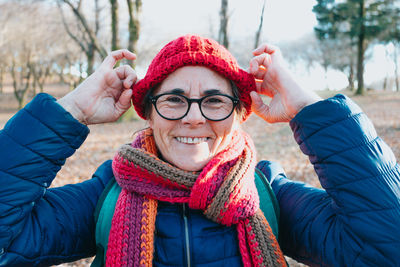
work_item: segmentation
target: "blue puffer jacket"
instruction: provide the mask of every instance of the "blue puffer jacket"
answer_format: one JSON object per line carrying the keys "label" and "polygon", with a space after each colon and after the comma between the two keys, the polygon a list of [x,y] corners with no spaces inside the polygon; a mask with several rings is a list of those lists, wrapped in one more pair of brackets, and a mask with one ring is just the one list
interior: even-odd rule
{"label": "blue puffer jacket", "polygon": [[[280,243],[285,254],[311,265],[334,266],[400,266],[400,259],[397,254],[400,249],[400,232],[397,228],[400,224],[400,169],[391,150],[377,135],[369,120],[353,102],[344,96],[339,96],[305,107],[291,122],[295,137],[304,153],[309,155],[325,190],[316,189],[287,179],[282,170],[266,161],[260,165],[266,173],[272,172],[272,186],[278,199],[281,212],[280,223]],[[94,226],[93,214],[99,197],[105,186],[113,176],[109,164],[103,164],[90,180],[79,184],[47,189],[65,161],[84,142],[89,129],[75,120],[48,95],[41,94],[14,116],[0,133],[0,266],[17,266],[50,265],[90,256],[95,253]],[[183,258],[182,251],[175,251],[175,255]],[[174,246],[166,241],[165,247]],[[213,254],[221,254],[216,248]]]}

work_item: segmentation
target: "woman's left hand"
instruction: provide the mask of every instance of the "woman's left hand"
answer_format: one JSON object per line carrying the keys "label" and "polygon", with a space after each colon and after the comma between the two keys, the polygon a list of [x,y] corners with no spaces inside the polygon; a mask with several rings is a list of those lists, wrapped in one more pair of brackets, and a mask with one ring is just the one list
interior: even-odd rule
{"label": "woman's left hand", "polygon": [[[252,110],[259,116],[268,122],[272,123],[277,122],[288,122],[304,107],[322,99],[318,95],[311,91],[305,90],[299,86],[287,68],[280,51],[277,47],[268,44],[264,44],[253,51],[254,58],[250,61],[249,73],[255,76],[257,92],[251,92],[252,104]],[[259,94],[266,95],[271,98],[269,105],[264,103]]]}

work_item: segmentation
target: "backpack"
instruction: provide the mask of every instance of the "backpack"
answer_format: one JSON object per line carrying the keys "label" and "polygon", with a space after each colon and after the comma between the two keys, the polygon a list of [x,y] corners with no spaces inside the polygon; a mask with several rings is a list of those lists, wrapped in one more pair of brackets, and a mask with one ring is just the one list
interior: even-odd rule
{"label": "backpack", "polygon": [[[109,182],[100,196],[94,213],[96,228],[95,227],[96,247],[96,256],[91,265],[92,267],[103,266],[105,265],[105,257],[109,234],[111,227],[111,223],[119,193],[121,192],[121,187],[117,184],[115,179],[113,177]],[[265,161],[261,161],[255,170],[255,183],[260,199],[260,208],[263,212],[274,234],[278,240],[279,205],[273,192],[269,181],[272,177],[266,177],[264,173],[269,176],[273,173],[266,171],[265,165]]]}

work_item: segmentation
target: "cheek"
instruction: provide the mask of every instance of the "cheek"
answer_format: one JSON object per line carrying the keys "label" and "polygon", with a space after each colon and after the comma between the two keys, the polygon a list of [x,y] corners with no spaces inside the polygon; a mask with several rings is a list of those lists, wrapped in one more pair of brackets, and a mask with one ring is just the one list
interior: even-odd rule
{"label": "cheek", "polygon": [[238,121],[236,116],[230,121],[226,121],[225,120],[223,124],[215,124],[213,128],[214,128],[214,133],[215,133],[217,137],[217,141],[215,145],[219,147],[215,149],[221,150],[219,149],[221,149],[227,145],[228,145],[231,140],[232,135],[235,131],[240,129],[240,122]]}
{"label": "cheek", "polygon": [[148,121],[149,127],[153,130],[153,134],[156,145],[160,153],[162,154],[166,153],[169,149],[170,145],[169,135],[170,131],[174,126],[172,123],[161,118],[156,114],[153,113],[153,114]]}

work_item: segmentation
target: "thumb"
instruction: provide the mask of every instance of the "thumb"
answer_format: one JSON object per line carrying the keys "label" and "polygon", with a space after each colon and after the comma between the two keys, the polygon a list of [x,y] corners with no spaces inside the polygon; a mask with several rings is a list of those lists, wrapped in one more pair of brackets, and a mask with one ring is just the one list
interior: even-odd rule
{"label": "thumb", "polygon": [[269,115],[270,111],[269,106],[265,104],[259,95],[254,91],[253,90],[250,94],[252,101],[252,105],[251,107],[253,112],[266,121],[269,122]]}
{"label": "thumb", "polygon": [[125,111],[129,109],[131,105],[132,89],[128,89],[123,91],[118,100],[118,101],[115,106],[116,108],[116,110],[119,116],[123,114]]}

